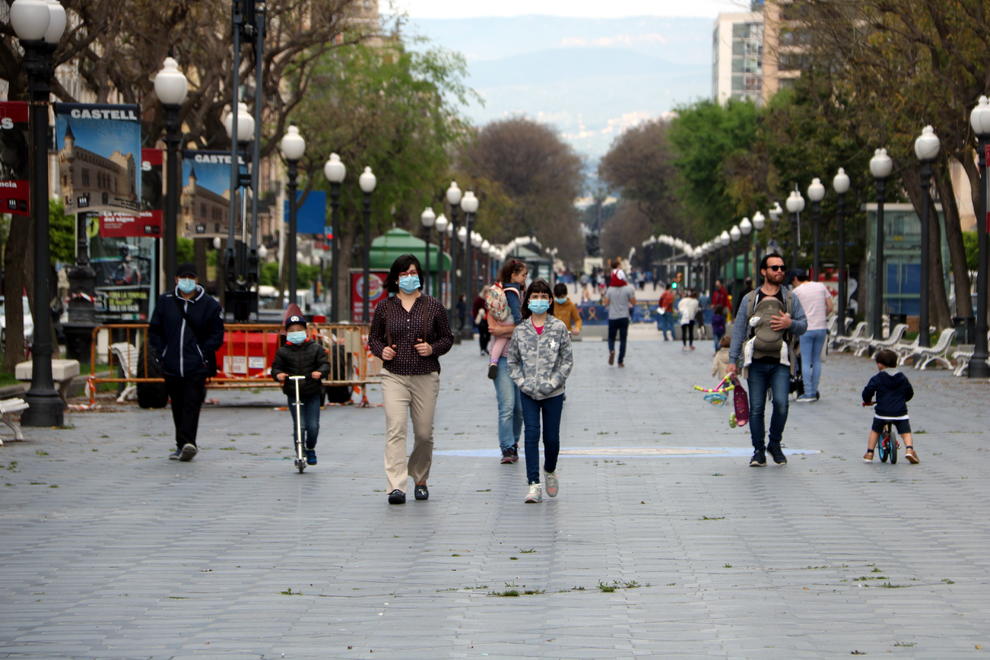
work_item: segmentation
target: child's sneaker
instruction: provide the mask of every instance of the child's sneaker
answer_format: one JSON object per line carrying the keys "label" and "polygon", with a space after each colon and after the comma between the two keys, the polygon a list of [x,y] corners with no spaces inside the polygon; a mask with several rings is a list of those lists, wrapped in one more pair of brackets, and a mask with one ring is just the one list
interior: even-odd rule
{"label": "child's sneaker", "polygon": [[306,461],[308,465],[317,465],[317,456],[314,448],[305,450],[306,457]]}
{"label": "child's sneaker", "polygon": [[497,363],[490,363],[487,374],[489,379],[495,380],[497,376],[498,372],[498,367]]}
{"label": "child's sneaker", "polygon": [[873,461],[874,455],[874,450],[867,450],[864,455],[863,458],[864,461],[870,463]]}
{"label": "child's sneaker", "polygon": [[559,488],[559,484],[556,472],[545,472],[545,490],[547,495],[552,498],[557,496]]}
{"label": "child's sneaker", "polygon": [[542,488],[541,484],[537,483],[535,484],[530,484],[527,495],[525,499],[525,503],[540,503],[542,500]]}
{"label": "child's sneaker", "polygon": [[913,464],[918,464],[920,461],[913,447],[908,447],[905,452],[905,456],[908,461]]}

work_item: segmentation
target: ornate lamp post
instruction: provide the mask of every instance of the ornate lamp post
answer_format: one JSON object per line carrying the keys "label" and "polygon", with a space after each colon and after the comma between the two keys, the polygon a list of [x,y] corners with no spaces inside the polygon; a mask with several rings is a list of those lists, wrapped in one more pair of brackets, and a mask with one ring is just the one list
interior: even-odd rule
{"label": "ornate lamp post", "polygon": [[805,201],[796,187],[789,195],[785,203],[788,211],[792,214],[792,245],[791,268],[796,268],[798,261],[800,237],[800,213],[805,209]]}
{"label": "ornate lamp post", "polygon": [[978,155],[981,178],[980,197],[980,207],[977,219],[978,245],[977,302],[974,352],[968,364],[968,377],[973,378],[985,378],[990,376],[990,367],[987,363],[988,355],[988,343],[987,339],[988,323],[987,319],[988,277],[988,261],[990,261],[990,246],[988,246],[988,233],[990,229],[988,218],[987,167],[990,153],[990,103],[986,96],[981,96],[977,105],[970,114],[971,126],[978,140]]}
{"label": "ornate lamp post", "polygon": [[305,152],[305,141],[295,125],[290,125],[286,133],[281,140],[279,147],[288,167],[288,182],[287,189],[289,200],[289,223],[287,249],[289,258],[288,268],[289,302],[297,305],[297,214],[298,206],[296,198],[297,190],[298,162],[303,156]]}
{"label": "ornate lamp post", "polygon": [[820,251],[820,205],[825,195],[825,187],[821,182],[819,178],[815,177],[812,181],[807,190],[808,196],[812,203],[813,219],[813,269],[815,282],[819,279],[821,274]]}
{"label": "ornate lamp post", "polygon": [[462,192],[455,181],[451,181],[445,195],[450,208],[449,229],[451,239],[451,257],[452,263],[450,303],[448,310],[449,323],[453,333],[455,343],[460,343],[460,333],[455,322],[455,307],[459,299],[458,284],[459,269],[461,266],[458,251],[458,241],[452,238],[458,234],[457,219],[457,213],[462,197]]}
{"label": "ornate lamp post", "polygon": [[[179,120],[179,112],[188,92],[188,81],[178,67],[176,60],[168,56],[164,61],[162,69],[156,74],[154,81],[155,91],[165,110],[165,139],[167,155],[166,170],[166,185],[167,193],[165,201],[164,260],[165,283],[172,277],[177,266],[176,259],[177,228],[180,191],[181,163],[179,156],[179,148],[181,140],[181,124]],[[167,283],[162,289],[168,288]]]}
{"label": "ornate lamp post", "polygon": [[371,231],[370,227],[371,221],[371,197],[376,187],[377,181],[370,166],[366,166],[359,178],[359,185],[363,193],[364,237],[364,259],[362,293],[363,298],[362,305],[362,322],[370,324],[370,265]]}
{"label": "ornate lamp post", "polygon": [[485,267],[482,277],[484,283],[490,282],[492,278],[491,275],[491,265],[492,253],[491,255],[492,246],[488,240],[483,240],[481,247],[481,251],[483,255]]}
{"label": "ornate lamp post", "polygon": [[440,301],[443,305],[443,298],[445,294],[445,287],[447,272],[442,267],[444,251],[444,239],[450,224],[445,215],[441,213],[436,219],[435,224],[438,236],[438,263],[437,267],[439,276],[437,282],[436,288],[437,290],[434,294]]}
{"label": "ornate lamp post", "polygon": [[339,258],[339,240],[340,233],[339,220],[340,198],[341,186],[346,176],[346,167],[337,154],[333,152],[324,166],[324,176],[330,184],[331,216],[332,233],[331,242],[331,322],[339,322],[339,308],[338,304],[339,280],[338,266]]}
{"label": "ornate lamp post", "polygon": [[719,259],[720,263],[719,270],[724,272],[718,272],[715,279],[723,279],[724,282],[727,278],[727,268],[726,270],[727,260],[726,256],[728,253],[728,246],[731,241],[731,237],[728,231],[723,231],[717,239],[721,249],[719,253]]}
{"label": "ornate lamp post", "polygon": [[873,281],[874,289],[871,328],[874,338],[879,339],[882,335],[883,298],[884,294],[884,206],[885,184],[892,171],[892,161],[884,148],[876,149],[869,163],[870,171],[876,182],[877,201],[876,234],[876,252],[874,260],[875,272]]}
{"label": "ornate lamp post", "polygon": [[764,215],[758,210],[752,217],[754,250],[754,257],[753,268],[754,280],[757,279],[755,275],[758,271],[759,264],[762,259],[762,250],[758,233],[765,227],[766,219]]}
{"label": "ornate lamp post", "polygon": [[[734,288],[739,277],[738,268],[738,257],[733,248],[730,252],[732,260],[732,270],[733,286]],[[742,237],[742,233],[739,225],[734,225],[729,231],[729,235],[732,243],[738,243]]]}
{"label": "ornate lamp post", "polygon": [[843,207],[844,197],[850,187],[850,179],[841,166],[832,180],[833,188],[837,195],[836,208],[838,232],[838,299],[838,316],[839,320],[838,331],[839,336],[845,336],[847,330],[846,313],[848,294],[848,279],[846,270],[845,251],[845,238],[844,233],[845,220],[843,214]]}
{"label": "ornate lamp post", "polygon": [[49,290],[50,248],[49,244],[48,125],[50,83],[53,73],[52,57],[64,30],[66,22],[65,11],[57,1],[31,0],[15,0],[9,11],[10,22],[24,50],[23,67],[27,74],[30,97],[31,157],[30,182],[31,187],[30,210],[34,227],[33,273],[34,293],[32,315],[35,326],[32,350],[32,383],[24,398],[30,407],[22,413],[21,425],[35,427],[64,425],[64,405],[54,388],[51,359],[53,354]]}
{"label": "ornate lamp post", "polygon": [[242,171],[240,157],[254,138],[255,121],[248,111],[246,104],[238,103],[236,112],[229,112],[224,119],[224,127],[232,142],[230,195],[228,232],[224,265],[225,285],[225,294],[224,303],[238,321],[248,321],[251,305],[252,293],[250,289],[250,280],[246,272],[246,256],[243,251],[243,243],[239,246],[236,238],[237,220],[241,210],[241,199],[239,188],[250,187],[252,180],[251,172]]}
{"label": "ornate lamp post", "polygon": [[923,203],[920,238],[921,242],[921,276],[919,320],[919,333],[918,340],[920,346],[930,347],[929,312],[929,304],[930,252],[929,209],[931,202],[932,165],[940,150],[940,142],[932,127],[929,125],[924,127],[920,136],[915,140],[914,147],[915,153],[920,163],[921,186],[923,194]]}
{"label": "ornate lamp post", "polygon": [[437,219],[436,215],[431,207],[426,207],[421,215],[421,223],[426,231],[425,272],[424,286],[426,295],[430,294],[430,283],[432,278],[432,274],[430,266],[430,252],[431,248],[430,243],[432,228]]}
{"label": "ornate lamp post", "polygon": [[743,236],[746,237],[746,245],[743,277],[744,279],[750,276],[751,271],[750,270],[751,263],[750,258],[750,253],[752,242],[751,234],[754,226],[748,217],[744,217],[740,222],[738,226]]}
{"label": "ornate lamp post", "polygon": [[[471,226],[479,204],[478,200],[472,191],[466,191],[460,202],[460,208],[465,212],[463,228],[465,232],[466,238],[464,242],[464,255],[462,261],[464,284],[462,293],[465,297],[465,306],[472,302],[471,298],[473,286],[472,275],[473,260],[472,255],[473,238],[474,232],[471,231]],[[465,322],[460,330],[465,339],[472,339],[472,322]]]}

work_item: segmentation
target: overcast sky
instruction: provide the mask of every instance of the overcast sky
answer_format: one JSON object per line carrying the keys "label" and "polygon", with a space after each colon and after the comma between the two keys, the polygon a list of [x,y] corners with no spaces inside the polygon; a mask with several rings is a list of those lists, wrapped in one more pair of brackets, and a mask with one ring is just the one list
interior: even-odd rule
{"label": "overcast sky", "polygon": [[719,12],[748,10],[749,1],[743,0],[610,0],[606,2],[586,0],[379,0],[383,13],[390,13],[390,6],[407,13],[413,18],[454,18],[531,15],[535,14],[544,15],[595,18],[613,18],[648,15],[653,16],[685,16],[714,18]]}

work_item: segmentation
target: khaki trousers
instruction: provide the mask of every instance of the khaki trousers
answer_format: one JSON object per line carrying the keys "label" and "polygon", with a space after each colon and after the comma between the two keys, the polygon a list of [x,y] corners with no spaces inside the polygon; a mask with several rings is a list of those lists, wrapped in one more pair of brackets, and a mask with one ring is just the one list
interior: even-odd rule
{"label": "khaki trousers", "polygon": [[[427,482],[432,461],[434,412],[439,390],[439,372],[415,376],[395,375],[383,369],[382,378],[386,424],[386,438],[384,461],[388,484],[388,491],[398,490],[406,492],[410,476],[416,484]],[[408,419],[411,415],[413,425],[414,445],[412,453],[406,458],[407,446],[406,442]]]}

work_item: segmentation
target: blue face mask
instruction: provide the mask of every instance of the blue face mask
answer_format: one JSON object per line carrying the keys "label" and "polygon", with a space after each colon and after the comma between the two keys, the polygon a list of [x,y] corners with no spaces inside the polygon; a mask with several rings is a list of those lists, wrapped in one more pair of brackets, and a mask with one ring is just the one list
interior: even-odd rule
{"label": "blue face mask", "polygon": [[190,293],[196,290],[197,285],[195,279],[191,278],[179,278],[178,281],[177,286],[180,292],[185,293]]}
{"label": "blue face mask", "polygon": [[548,311],[550,304],[550,300],[536,299],[531,299],[528,303],[528,309],[535,314],[543,314]]}
{"label": "blue face mask", "polygon": [[562,305],[566,303],[567,299],[566,297],[562,298],[555,298],[555,302],[558,304]]}
{"label": "blue face mask", "polygon": [[408,294],[417,290],[420,285],[420,279],[418,275],[403,275],[399,277],[398,285],[401,291]]}
{"label": "blue face mask", "polygon": [[286,337],[288,342],[294,344],[302,344],[306,339],[307,334],[306,331],[291,331],[286,333]]}

